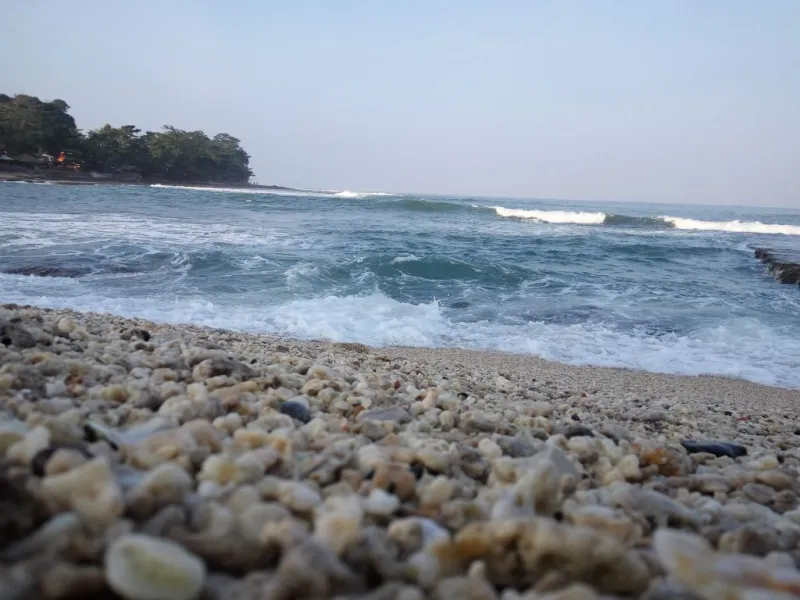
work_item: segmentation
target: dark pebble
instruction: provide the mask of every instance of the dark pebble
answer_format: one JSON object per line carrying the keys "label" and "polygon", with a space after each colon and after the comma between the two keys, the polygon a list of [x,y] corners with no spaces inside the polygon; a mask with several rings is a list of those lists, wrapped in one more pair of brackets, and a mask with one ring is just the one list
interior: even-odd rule
{"label": "dark pebble", "polygon": [[12,345],[22,349],[28,348],[32,348],[36,346],[36,341],[33,335],[28,332],[25,328],[16,323],[3,320],[0,320],[0,336],[2,344],[7,347]]}
{"label": "dark pebble", "polygon": [[151,338],[151,334],[147,330],[140,328],[134,328],[133,332],[133,336],[137,337],[143,341],[148,342]]}
{"label": "dark pebble", "polygon": [[421,479],[425,472],[425,468],[423,464],[419,463],[413,463],[410,467],[411,472],[412,472],[417,480]]}
{"label": "dark pebble", "polygon": [[574,421],[579,421],[581,420],[579,416],[576,414],[575,414],[571,416],[571,419]]}
{"label": "dark pebble", "polygon": [[561,425],[555,427],[553,432],[556,434],[562,434],[568,439],[573,437],[582,436],[594,437],[593,431],[587,427],[582,425]]}
{"label": "dark pebble", "polygon": [[732,411],[725,410],[723,414],[727,416],[732,416]]}
{"label": "dark pebble", "polygon": [[308,423],[311,419],[310,411],[303,405],[299,403],[290,401],[288,401],[281,403],[279,411],[303,423]]}
{"label": "dark pebble", "polygon": [[794,431],[795,436],[796,435],[800,435],[800,429],[798,429]]}
{"label": "dark pebble", "polygon": [[684,440],[680,443],[690,454],[704,452],[710,453],[717,457],[726,456],[734,458],[747,455],[747,449],[743,446],[731,442],[713,441],[703,442],[688,440]]}

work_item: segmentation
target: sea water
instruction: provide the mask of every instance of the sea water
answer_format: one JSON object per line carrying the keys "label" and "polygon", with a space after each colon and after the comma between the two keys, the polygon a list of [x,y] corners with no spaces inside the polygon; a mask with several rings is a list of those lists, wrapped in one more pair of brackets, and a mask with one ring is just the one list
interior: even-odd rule
{"label": "sea water", "polygon": [[665,373],[730,375],[777,386],[800,388],[800,287],[776,283],[752,254],[755,247],[777,248],[800,256],[800,210],[615,203],[589,203],[329,191],[206,189],[183,186],[77,186],[1,183],[0,188],[0,301],[97,311],[172,323],[189,323],[236,330],[379,345],[451,346],[529,354],[572,364],[626,367]]}

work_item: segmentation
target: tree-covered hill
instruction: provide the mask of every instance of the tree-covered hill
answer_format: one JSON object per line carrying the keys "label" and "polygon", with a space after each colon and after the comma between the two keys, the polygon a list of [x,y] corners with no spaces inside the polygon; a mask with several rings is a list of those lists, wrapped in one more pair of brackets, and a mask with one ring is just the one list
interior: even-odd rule
{"label": "tree-covered hill", "polygon": [[144,132],[132,125],[113,127],[107,124],[84,135],[77,127],[66,102],[57,99],[45,102],[36,97],[22,94],[14,96],[0,94],[0,151],[12,156],[39,156],[45,153],[51,156],[58,156],[63,152],[72,161],[80,163],[81,169],[110,174],[126,171],[140,173],[144,178],[177,182],[215,182],[246,183],[252,175],[249,165],[249,157],[237,138],[223,132],[210,138],[203,131],[184,131],[168,125],[158,132]]}

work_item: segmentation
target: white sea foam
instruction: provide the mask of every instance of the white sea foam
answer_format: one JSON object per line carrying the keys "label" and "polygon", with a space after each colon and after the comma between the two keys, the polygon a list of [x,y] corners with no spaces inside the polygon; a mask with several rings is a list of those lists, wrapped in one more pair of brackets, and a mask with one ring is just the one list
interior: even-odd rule
{"label": "white sea foam", "polygon": [[411,254],[407,255],[402,255],[395,258],[389,264],[399,264],[403,263],[416,261],[421,260],[416,255]]}
{"label": "white sea foam", "polygon": [[308,262],[300,262],[291,266],[283,272],[288,284],[292,285],[296,285],[302,280],[317,275],[319,271],[318,266]]}
{"label": "white sea foam", "polygon": [[151,184],[150,188],[171,189],[218,193],[259,195],[301,197],[312,196],[328,196],[329,194],[321,191],[292,189],[292,190],[279,189],[259,188],[221,187],[193,186],[156,184]]}
{"label": "white sea foam", "polygon": [[571,364],[622,367],[691,375],[712,374],[733,376],[771,385],[800,388],[800,339],[790,330],[778,330],[751,319],[731,319],[686,335],[670,334],[654,336],[634,331],[623,331],[601,324],[577,324],[529,323],[524,325],[489,322],[465,323],[450,320],[437,302],[412,304],[396,301],[380,293],[358,296],[332,296],[295,300],[284,304],[268,305],[255,301],[243,304],[198,297],[153,297],[111,298],[92,293],[78,281],[55,278],[40,278],[0,275],[3,301],[57,308],[64,307],[146,318],[158,322],[187,323],[245,331],[281,334],[307,339],[324,338],[335,341],[356,341],[376,346],[407,345],[434,347],[452,346],[530,354]]}
{"label": "white sea foam", "polygon": [[384,192],[356,192],[346,190],[342,191],[330,191],[334,196],[339,198],[356,199],[367,197],[378,196],[391,196],[395,195],[390,193]]}
{"label": "white sea foam", "polygon": [[334,190],[292,189],[278,189],[243,187],[218,187],[160,184],[150,184],[152,188],[185,190],[234,194],[245,194],[298,197],[332,197],[346,199],[356,199],[377,196],[392,196],[396,195],[386,192],[358,192],[346,190],[342,191]]}
{"label": "white sea foam", "polygon": [[137,217],[126,214],[115,214],[75,215],[60,213],[14,213],[0,212],[0,222],[13,222],[16,239],[0,242],[0,247],[44,247],[62,243],[130,242],[135,244],[172,247],[176,246],[205,247],[215,244],[256,247],[307,248],[311,247],[311,240],[303,236],[290,235],[284,230],[251,227],[246,224],[234,225],[223,223],[190,222],[180,219]]}
{"label": "white sea foam", "polygon": [[499,216],[504,217],[528,219],[549,223],[558,224],[602,224],[606,218],[606,214],[602,212],[549,211],[537,210],[511,209],[499,206],[492,207]]}
{"label": "white sea foam", "polygon": [[685,230],[718,231],[741,233],[800,235],[800,226],[779,224],[767,224],[759,222],[750,222],[734,220],[732,221],[708,221],[677,217],[666,216],[658,217],[678,229]]}

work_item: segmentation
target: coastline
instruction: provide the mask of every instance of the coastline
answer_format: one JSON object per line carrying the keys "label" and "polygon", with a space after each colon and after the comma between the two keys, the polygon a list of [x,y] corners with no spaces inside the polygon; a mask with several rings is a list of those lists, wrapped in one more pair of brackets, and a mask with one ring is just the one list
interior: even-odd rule
{"label": "coastline", "polygon": [[[142,327],[171,336],[223,336],[234,354],[255,346],[286,347],[303,356],[330,355],[337,360],[350,360],[352,348],[357,348],[357,353],[389,362],[400,361],[423,365],[428,369],[439,373],[466,372],[476,377],[491,378],[500,375],[531,386],[540,385],[550,386],[573,393],[591,392],[619,404],[620,416],[629,410],[646,408],[649,403],[657,403],[659,408],[668,409],[672,407],[701,411],[697,415],[709,416],[713,430],[719,436],[753,438],[747,425],[751,418],[771,413],[780,414],[785,420],[785,433],[792,433],[800,427],[800,416],[796,412],[800,402],[800,390],[768,385],[734,377],[710,374],[692,375],[650,372],[631,368],[566,364],[531,355],[450,347],[437,348],[402,346],[383,346],[373,347],[358,343],[300,339],[282,335],[213,328],[186,323],[179,324],[155,322],[146,319],[122,317],[114,314],[25,306],[24,308],[70,318],[96,320],[107,323],[120,323],[128,327]],[[705,424],[698,423],[697,430],[687,431],[686,435],[703,435]]]}
{"label": "coastline", "polygon": [[0,587],[14,598],[106,597],[112,591],[125,598],[293,598],[542,600],[628,598],[790,598],[800,582],[800,420],[796,408],[800,393],[724,378],[659,375],[616,369],[567,366],[527,357],[448,349],[370,348],[360,344],[297,340],[96,314],[4,304],[0,310]]}
{"label": "coastline", "polygon": [[150,186],[154,185],[175,186],[183,186],[212,188],[233,188],[301,192],[306,190],[277,185],[269,185],[246,183],[187,182],[179,182],[163,180],[139,180],[122,177],[114,177],[94,178],[88,173],[59,172],[47,171],[22,172],[0,171],[0,182],[39,183],[48,183],[58,185],[129,185]]}

